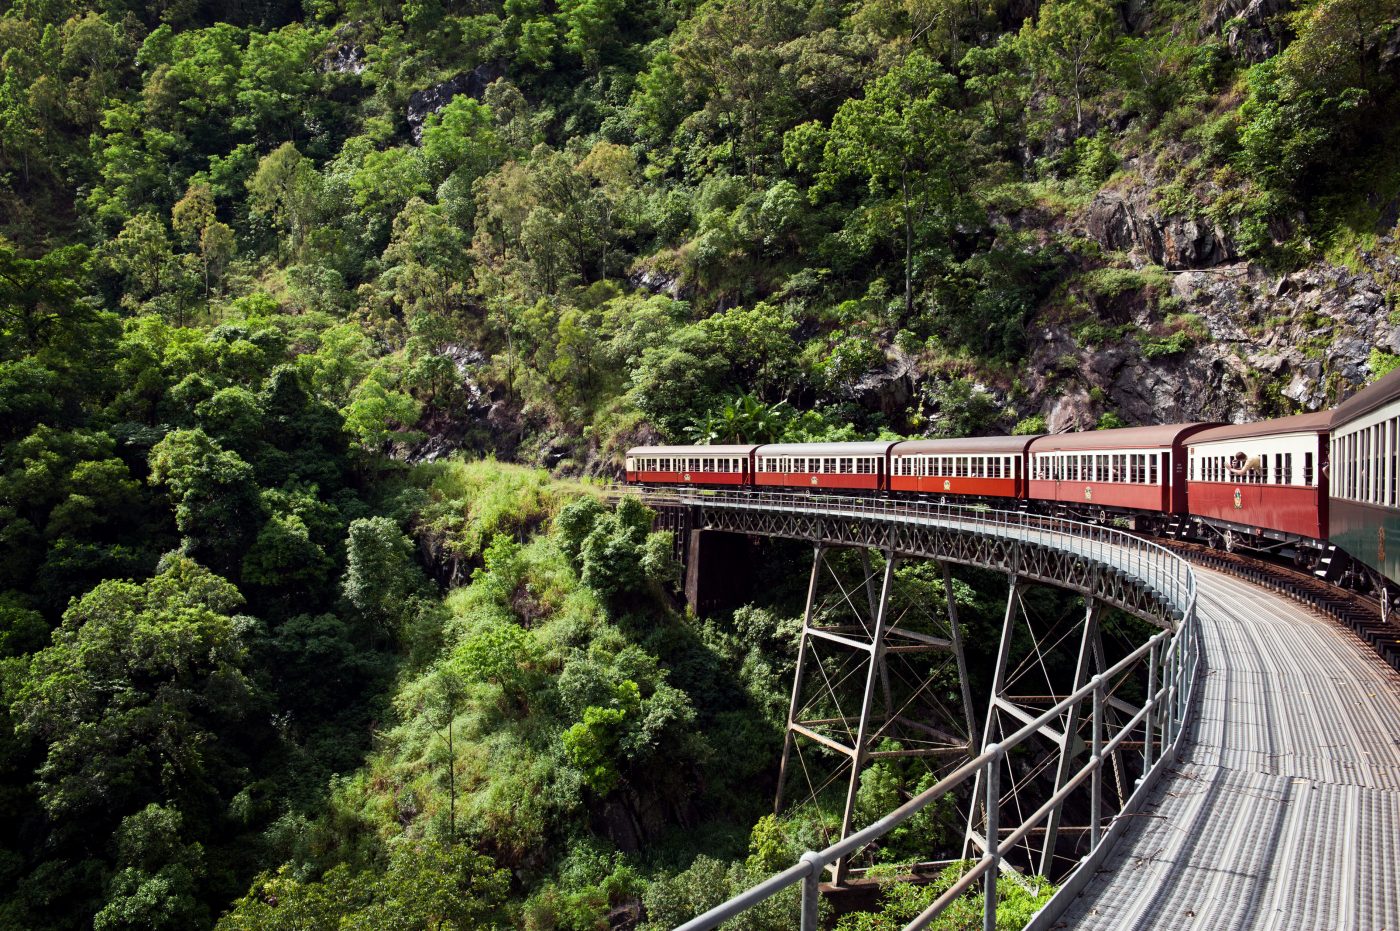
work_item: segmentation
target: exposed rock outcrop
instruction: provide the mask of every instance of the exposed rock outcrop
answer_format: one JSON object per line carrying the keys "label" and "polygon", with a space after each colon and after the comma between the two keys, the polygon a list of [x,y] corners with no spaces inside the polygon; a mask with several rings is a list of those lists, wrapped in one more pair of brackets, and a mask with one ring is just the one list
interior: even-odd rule
{"label": "exposed rock outcrop", "polygon": [[499,64],[489,63],[480,65],[468,72],[459,74],[448,80],[414,92],[409,99],[406,116],[414,144],[421,142],[422,127],[428,115],[439,111],[455,97],[463,94],[475,98],[480,98],[486,87],[503,75],[503,69]]}
{"label": "exposed rock outcrop", "polygon": [[1202,27],[1202,35],[1223,34],[1233,55],[1242,60],[1253,63],[1261,61],[1279,52],[1290,37],[1283,15],[1290,7],[1288,0],[1224,0],[1207,18]]}
{"label": "exposed rock outcrop", "polygon": [[336,31],[333,42],[326,50],[318,67],[321,71],[357,75],[363,72],[367,64],[364,48],[358,41],[359,31],[364,25],[363,21],[356,21],[347,24]]}
{"label": "exposed rock outcrop", "polygon": [[1153,262],[1169,269],[1189,269],[1213,267],[1233,261],[1238,253],[1226,232],[1204,221],[1190,217],[1158,215],[1143,202],[1145,196],[1128,197],[1117,191],[1104,191],[1095,197],[1087,212],[1086,225],[1090,236],[1112,251],[1140,252]]}
{"label": "exposed rock outcrop", "polygon": [[1389,258],[1361,272],[1321,263],[1281,277],[1249,262],[1182,271],[1173,276],[1170,295],[1176,315],[1190,315],[1205,332],[1181,351],[1148,355],[1141,342],[1163,325],[1159,314],[1144,306],[1135,321],[1139,334],[1098,348],[1079,346],[1069,325],[1057,324],[1043,328],[1028,365],[1028,389],[1051,430],[1092,428],[1102,410],[1112,410],[1129,423],[1156,423],[1183,420],[1245,421],[1294,409],[1315,410],[1337,403],[1343,391],[1367,381],[1372,348],[1400,354],[1400,326],[1392,321],[1385,294],[1388,269],[1400,279],[1400,259]]}
{"label": "exposed rock outcrop", "polygon": [[916,370],[914,358],[895,347],[890,347],[885,365],[866,374],[849,386],[849,397],[868,409],[879,411],[887,416],[896,417],[906,409],[912,399]]}

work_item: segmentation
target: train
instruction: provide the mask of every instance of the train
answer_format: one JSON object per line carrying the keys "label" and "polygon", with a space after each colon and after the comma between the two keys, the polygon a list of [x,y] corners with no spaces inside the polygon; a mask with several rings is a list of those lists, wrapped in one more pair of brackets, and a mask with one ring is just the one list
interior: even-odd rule
{"label": "train", "polygon": [[1197,422],[1052,434],[865,442],[743,444],[634,447],[625,454],[625,477],[629,484],[880,496],[1007,508],[1125,526],[1136,531],[1284,558],[1334,583],[1382,594],[1388,602],[1400,578],[1400,370],[1366,387],[1332,410],[1243,424]]}

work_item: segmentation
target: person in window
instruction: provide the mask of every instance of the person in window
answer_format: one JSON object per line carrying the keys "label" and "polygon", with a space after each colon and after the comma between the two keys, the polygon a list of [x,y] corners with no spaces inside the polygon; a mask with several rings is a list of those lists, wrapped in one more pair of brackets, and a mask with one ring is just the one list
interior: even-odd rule
{"label": "person in window", "polygon": [[1231,475],[1249,480],[1256,480],[1262,474],[1262,464],[1259,456],[1248,457],[1244,452],[1238,452],[1231,457],[1229,462],[1228,471]]}

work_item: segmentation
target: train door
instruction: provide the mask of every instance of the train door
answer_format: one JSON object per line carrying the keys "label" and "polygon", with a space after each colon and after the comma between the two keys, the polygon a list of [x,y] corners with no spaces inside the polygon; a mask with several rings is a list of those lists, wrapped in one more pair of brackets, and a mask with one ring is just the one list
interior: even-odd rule
{"label": "train door", "polygon": [[1160,498],[1162,511],[1169,513],[1176,511],[1176,489],[1184,486],[1185,476],[1176,476],[1172,470],[1172,457],[1170,451],[1163,451],[1159,453],[1160,459]]}

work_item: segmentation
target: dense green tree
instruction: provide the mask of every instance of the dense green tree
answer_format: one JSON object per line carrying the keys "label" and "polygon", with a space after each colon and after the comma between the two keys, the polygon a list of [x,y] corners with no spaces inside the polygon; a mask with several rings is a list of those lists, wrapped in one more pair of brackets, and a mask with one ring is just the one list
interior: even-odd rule
{"label": "dense green tree", "polygon": [[509,883],[509,874],[494,867],[490,860],[460,845],[448,847],[430,843],[402,845],[390,856],[386,869],[353,872],[344,864],[334,867],[322,880],[311,882],[296,879],[289,869],[262,876],[251,891],[218,925],[219,931],[336,931],[345,927],[405,930],[425,928],[459,931],[505,927],[500,909]]}
{"label": "dense green tree", "polygon": [[194,557],[206,559],[215,567],[230,571],[236,567],[257,530],[260,508],[252,467],[236,453],[224,449],[201,429],[173,431],[152,448],[150,456],[150,482],[168,487],[175,506],[175,524],[183,536],[186,551]]}
{"label": "dense green tree", "polygon": [[37,795],[51,823],[55,841],[75,858],[107,856],[107,838],[115,832],[118,856],[105,870],[110,879],[96,922],[103,927],[183,926],[200,919],[202,907],[195,879],[201,867],[198,846],[184,839],[189,830],[212,837],[234,795],[245,787],[250,759],[263,730],[262,697],[249,675],[251,619],[234,615],[242,600],[234,587],[185,556],[170,555],[146,582],[105,581],[70,606],[50,645],[37,653],[15,688],[11,710],[19,733],[36,743],[43,761],[35,774]]}
{"label": "dense green tree", "polygon": [[412,543],[392,520],[382,517],[356,519],[350,524],[347,545],[347,566],[341,588],[348,602],[366,619],[391,634],[397,634],[399,625],[406,619],[407,600],[424,592],[425,581],[413,558]]}
{"label": "dense green tree", "polygon": [[934,61],[916,52],[868,87],[863,98],[846,101],[835,115],[826,136],[817,191],[833,191],[847,179],[865,179],[873,198],[874,222],[898,221],[887,225],[903,247],[904,310],[906,319],[913,317],[916,249],[932,242],[943,244],[968,213],[967,188],[970,167],[963,128],[951,101],[952,81]]}
{"label": "dense green tree", "polygon": [[1023,52],[1040,81],[1062,99],[1067,99],[1072,104],[1075,131],[1084,129],[1084,99],[1096,91],[1100,82],[1107,77],[1109,61],[1114,49],[1119,17],[1113,5],[1102,0],[1049,0],[1041,6],[1038,18],[1021,26],[1020,43]]}
{"label": "dense green tree", "polygon": [[322,180],[313,163],[299,152],[293,143],[287,141],[259,161],[256,172],[247,181],[250,209],[254,214],[266,217],[279,233],[285,233],[291,256],[298,257],[321,211]]}

